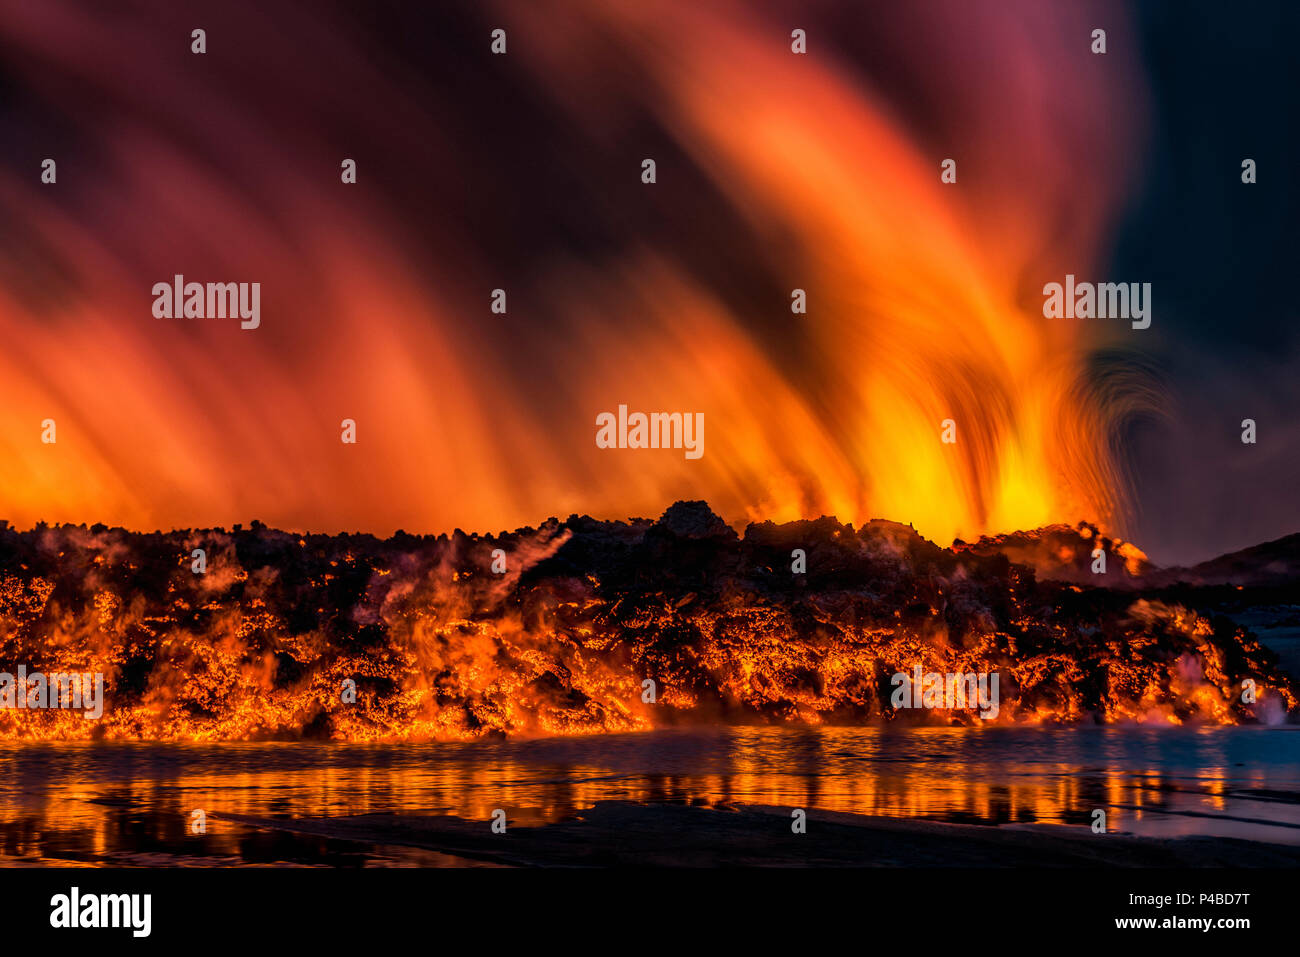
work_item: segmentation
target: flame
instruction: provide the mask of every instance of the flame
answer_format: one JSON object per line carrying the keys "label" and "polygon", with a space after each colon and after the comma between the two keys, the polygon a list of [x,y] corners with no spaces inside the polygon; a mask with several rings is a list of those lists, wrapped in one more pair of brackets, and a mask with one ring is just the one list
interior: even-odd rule
{"label": "flame", "polygon": [[[1089,385],[1088,354],[1111,333],[1039,315],[1041,283],[1091,266],[1125,189],[1113,151],[1082,146],[1124,135],[1140,92],[1122,52],[1091,63],[1084,14],[1025,5],[922,4],[870,29],[893,71],[871,78],[835,49],[835,24],[810,15],[812,53],[790,53],[788,16],[685,2],[500,4],[423,38],[420,63],[455,63],[455,77],[380,71],[369,34],[326,5],[309,22],[279,10],[210,10],[211,51],[201,60],[185,48],[191,18],[162,3],[127,16],[57,0],[9,10],[0,25],[5,60],[24,66],[15,122],[35,103],[50,135],[24,131],[32,156],[57,155],[58,185],[40,185],[29,167],[0,171],[0,211],[25,239],[0,281],[1,508],[10,521],[99,521],[137,528],[204,527],[257,517],[283,528],[321,531],[516,527],[546,514],[654,515],[675,498],[706,498],[730,520],[889,516],[940,542],[1082,518],[1122,528],[1125,484],[1108,447],[1119,408]],[[154,319],[148,291],[179,272],[196,281],[261,281],[263,327],[244,332],[232,321]],[[597,450],[594,417],[625,402],[632,409],[704,412],[706,455]],[[508,58],[456,59],[500,20],[511,32]],[[358,158],[359,185],[339,184],[341,157]],[[958,158],[959,184],[940,184],[939,161]],[[641,158],[657,156],[658,183],[638,182]],[[489,292],[508,290],[508,315],[489,313]],[[790,314],[791,289],[808,291],[808,315]],[[338,441],[342,418],[357,420],[358,445]],[[57,421],[57,444],[39,441],[44,418]],[[958,443],[940,442],[942,420],[955,420]],[[931,59],[907,46],[924,35]]]}
{"label": "flame", "polygon": [[[22,242],[0,236],[0,513],[20,527],[46,521],[182,529],[157,537],[71,524],[2,534],[17,557],[0,567],[0,648],[37,669],[104,672],[114,704],[101,722],[58,711],[0,713],[0,737],[224,740],[303,736],[379,740],[631,730],[716,717],[811,724],[890,720],[877,683],[892,670],[1004,671],[1016,692],[996,721],[1236,721],[1251,718],[1231,693],[1243,674],[1259,677],[1261,714],[1295,710],[1295,693],[1246,634],[1221,635],[1190,610],[1144,602],[1076,621],[1060,610],[1093,600],[1076,585],[1039,589],[1027,567],[1075,570],[1100,540],[1116,549],[1114,577],[1140,574],[1146,557],[1122,536],[1130,503],[1114,437],[1131,400],[1092,366],[1097,350],[1121,343],[1122,328],[1041,317],[1042,284],[1096,269],[1127,188],[1124,168],[1143,105],[1135,67],[1121,50],[1092,58],[1085,43],[1098,13],[1023,1],[989,6],[933,0],[847,24],[805,8],[810,53],[790,52],[791,13],[770,5],[575,0],[454,10],[426,37],[401,15],[321,2],[312,13],[227,4],[208,10],[209,54],[188,53],[192,14],[160,1],[122,13],[56,0],[0,17],[0,54],[23,69],[6,107],[26,155],[58,158],[56,185],[12,164],[0,168],[0,211]],[[791,532],[769,527],[708,546],[734,563],[652,588],[571,557],[571,537],[593,548],[642,549],[641,575],[661,572],[664,521],[595,528],[580,518],[497,536],[377,539],[305,533],[519,527],[547,515],[656,515],[672,500],[703,498],[733,523],[838,516],[826,547],[861,571],[857,596],[774,594],[756,570],[789,558]],[[153,318],[149,291],[179,273],[194,281],[260,282],[262,323]],[[705,455],[597,448],[596,416],[618,408],[704,414]],[[222,530],[254,515],[290,532]],[[489,549],[509,551],[509,575],[488,577]],[[487,53],[489,30],[506,25],[509,56]],[[210,551],[207,576],[185,569],[193,547]],[[639,697],[650,673],[663,685],[653,708]],[[339,182],[342,158],[358,160],[358,184]],[[958,183],[940,182],[942,159],[958,160]],[[341,420],[356,421],[358,444],[340,443]],[[643,158],[657,160],[656,183],[639,182]],[[505,316],[488,309],[496,288],[509,294]],[[793,289],[807,292],[808,313],[791,313]],[[345,680],[359,686],[355,706],[338,701]],[[44,419],[56,421],[57,442],[41,442]]]}
{"label": "flame", "polygon": [[[103,673],[107,692],[102,716],[91,721],[75,710],[0,708],[0,739],[232,741],[307,737],[357,741],[444,740],[635,731],[685,724],[992,724],[1099,723],[1217,724],[1282,720],[1299,706],[1296,686],[1254,638],[1179,605],[1061,582],[1036,582],[1031,568],[969,550],[940,549],[901,525],[874,522],[857,530],[830,521],[751,526],[742,540],[699,503],[679,503],[657,522],[603,523],[581,518],[495,537],[299,536],[267,529],[143,535],[112,529],[67,526],[19,533],[1,528],[0,655],[36,673]],[[975,708],[905,710],[894,701],[891,675],[922,673],[1000,675],[999,707],[986,718]],[[803,582],[782,572],[794,542],[805,548],[818,573]],[[210,572],[193,575],[187,550],[198,542],[210,551]],[[506,574],[488,572],[497,548],[508,553]],[[1254,704],[1239,699],[1246,678],[1258,689]]]}

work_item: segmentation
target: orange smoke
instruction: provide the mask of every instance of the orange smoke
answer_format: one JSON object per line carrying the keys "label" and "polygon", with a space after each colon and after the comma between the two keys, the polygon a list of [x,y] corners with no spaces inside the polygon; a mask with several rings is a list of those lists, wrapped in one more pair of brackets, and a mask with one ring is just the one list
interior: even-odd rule
{"label": "orange smoke", "polygon": [[[1085,83],[1064,80],[1062,61],[1088,71],[1085,24],[1069,11],[932,9],[932,65],[915,67],[918,103],[947,96],[948,124],[909,122],[815,30],[809,56],[791,54],[787,18],[677,3],[502,4],[493,12],[511,32],[509,61],[474,60],[465,71],[507,71],[600,153],[600,181],[563,202],[633,226],[618,249],[549,251],[545,221],[478,219],[457,192],[505,188],[481,173],[471,130],[439,126],[451,92],[407,87],[375,68],[363,36],[293,20],[298,48],[281,83],[259,87],[223,66],[222,43],[237,43],[249,75],[270,76],[282,57],[276,12],[211,10],[213,51],[202,67],[172,35],[188,35],[189,14],[111,21],[115,51],[177,47],[173,54],[134,58],[48,41],[108,28],[94,8],[64,2],[11,11],[0,28],[3,48],[21,51],[33,90],[84,131],[89,144],[31,144],[35,155],[60,154],[59,183],[42,187],[27,166],[0,175],[0,211],[28,232],[48,269],[0,284],[0,510],[13,523],[99,521],[142,529],[220,525],[255,517],[294,530],[503,529],[577,511],[604,517],[657,514],[674,498],[703,498],[727,518],[894,517],[937,541],[1085,518],[1123,530],[1122,479],[1107,449],[1117,411],[1088,390],[1085,360],[1099,333],[1038,312],[1042,281],[1088,271],[1122,187],[1111,165],[1083,147],[1098,130],[1117,136],[1131,78],[1119,53]],[[732,265],[760,276],[770,295],[739,297],[724,282],[730,233],[701,217],[692,228],[719,241],[721,265],[697,266],[645,224],[679,210],[686,178],[724,203],[749,240]],[[148,291],[177,272],[197,281],[261,281],[262,328],[243,332],[233,320],[155,320]],[[705,414],[705,452],[598,450],[595,416],[618,408]],[[513,273],[480,251],[481,233],[529,229],[532,257]],[[385,193],[384,170],[400,156],[429,167],[426,198]],[[639,184],[640,161],[652,151],[619,118],[642,114],[674,147],[657,151],[658,183]],[[557,189],[523,152],[515,166],[537,194]],[[326,62],[331,98],[318,104],[302,71]],[[338,161],[358,157],[358,186],[339,184]],[[958,184],[940,184],[939,162],[958,159]],[[508,290],[507,315],[488,311],[491,289]],[[807,290],[808,315],[789,312],[792,289]],[[342,419],[357,421],[358,445],[340,443]],[[45,418],[57,421],[57,444],[40,442]],[[939,441],[944,419],[955,421],[957,443]]]}

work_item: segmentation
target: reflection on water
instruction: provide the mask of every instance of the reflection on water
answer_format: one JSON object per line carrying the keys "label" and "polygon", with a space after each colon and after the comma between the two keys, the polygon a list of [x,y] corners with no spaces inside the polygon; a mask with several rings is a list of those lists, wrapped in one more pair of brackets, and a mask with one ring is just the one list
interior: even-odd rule
{"label": "reflection on water", "polygon": [[[1195,729],[858,728],[738,728],[524,741],[386,745],[299,743],[204,745],[0,744],[0,861],[103,864],[442,866],[472,863],[416,848],[378,847],[246,827],[220,818],[221,813],[286,818],[383,813],[452,814],[486,821],[494,808],[505,807],[516,826],[560,819],[599,800],[766,804],[982,824],[1089,824],[1093,808],[1107,808],[1108,829],[1148,835],[1211,835],[1300,844],[1300,729],[1231,728]],[[208,813],[206,834],[190,834],[191,813],[198,808]]]}

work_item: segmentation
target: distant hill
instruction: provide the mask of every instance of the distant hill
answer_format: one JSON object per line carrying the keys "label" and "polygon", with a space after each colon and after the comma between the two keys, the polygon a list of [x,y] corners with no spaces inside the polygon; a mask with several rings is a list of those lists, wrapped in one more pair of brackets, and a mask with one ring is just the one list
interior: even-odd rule
{"label": "distant hill", "polygon": [[1300,602],[1300,533],[1294,533],[1281,538],[1222,555],[1190,567],[1176,567],[1154,571],[1143,577],[1147,586],[1161,587],[1181,583],[1200,585],[1275,586],[1296,581],[1298,586],[1296,599]]}

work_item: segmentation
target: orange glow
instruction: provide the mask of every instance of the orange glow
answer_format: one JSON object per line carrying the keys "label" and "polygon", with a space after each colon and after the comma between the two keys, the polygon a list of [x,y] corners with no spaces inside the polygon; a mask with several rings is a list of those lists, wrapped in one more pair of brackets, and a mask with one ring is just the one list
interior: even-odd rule
{"label": "orange glow", "polygon": [[[658,514],[675,498],[704,498],[730,522],[832,515],[855,524],[876,516],[909,523],[936,542],[1083,518],[1123,531],[1124,487],[1107,447],[1118,410],[1084,386],[1086,353],[1105,333],[1035,312],[1042,279],[1085,270],[1121,187],[1113,175],[1061,152],[1069,123],[1098,124],[1123,98],[1124,60],[1061,120],[1023,102],[1024,158],[998,159],[994,132],[970,140],[956,187],[939,183],[940,156],[834,57],[793,57],[779,30],[736,7],[725,17],[694,4],[591,2],[509,10],[533,39],[516,54],[569,117],[603,109],[585,76],[611,48],[653,113],[771,257],[765,269],[778,289],[806,288],[808,315],[790,315],[788,298],[769,304],[785,326],[760,336],[755,318],[651,240],[593,264],[558,255],[530,282],[488,274],[475,259],[472,237],[447,225],[431,255],[413,245],[399,206],[303,173],[322,151],[314,138],[285,139],[270,113],[249,112],[237,138],[241,180],[149,125],[105,122],[103,184],[135,212],[106,224],[72,214],[30,183],[0,178],[0,208],[33,227],[44,249],[75,267],[76,280],[38,302],[0,287],[0,456],[0,506],[10,522],[102,522],[140,529],[213,526],[259,518],[277,527],[325,532],[510,528],[577,511],[608,518]],[[148,290],[177,271],[198,279],[263,283],[263,327],[243,332],[234,322],[153,319]],[[705,456],[693,462],[672,451],[612,451],[595,448],[595,416],[618,407],[705,413]],[[139,96],[139,77],[68,47],[44,50],[50,71],[86,71],[111,121]],[[993,58],[1033,80],[1061,41],[986,24]],[[976,57],[947,64],[972,82],[966,109],[1003,124]],[[658,184],[635,194],[646,208],[669,203],[681,169],[661,155]],[[205,79],[189,75],[154,95],[172,104],[203,100]],[[21,40],[43,24],[21,9],[3,29]],[[510,288],[510,315],[488,313],[489,290]],[[360,67],[357,51],[338,52],[341,85]],[[95,13],[60,9],[50,14],[84,28]],[[357,420],[358,445],[339,443],[341,419]],[[395,115],[412,109],[400,90],[384,88]],[[633,185],[642,147],[622,143]],[[57,420],[58,444],[40,443],[41,421]],[[942,420],[956,421],[957,444],[940,443]],[[145,251],[135,260],[121,251],[127,238]],[[394,130],[362,126],[375,141]],[[533,316],[559,317],[539,332]]]}
{"label": "orange glow", "polygon": [[[76,709],[0,707],[0,739],[229,741],[309,737],[356,741],[472,740],[490,735],[533,736],[592,734],[709,723],[1008,725],[1072,723],[1225,725],[1280,716],[1297,708],[1297,690],[1254,638],[1240,630],[1220,634],[1203,615],[1178,605],[1134,597],[1122,613],[1105,611],[1107,595],[1082,613],[1053,612],[1049,605],[1078,593],[1063,585],[1035,586],[1027,568],[1012,565],[1007,578],[988,578],[976,556],[940,572],[946,558],[903,527],[883,522],[854,533],[805,535],[812,553],[870,582],[871,594],[789,587],[764,570],[772,555],[789,558],[785,546],[698,540],[678,545],[666,564],[702,549],[719,549],[722,572],[707,589],[673,590],[680,567],[658,585],[639,559],[638,588],[627,585],[627,567],[578,575],[557,554],[575,533],[553,524],[510,539],[409,537],[397,543],[315,537],[309,542],[272,530],[149,536],[66,527],[26,535],[52,575],[0,573],[0,632],[14,660],[44,674],[101,673],[106,690],[102,717],[89,721]],[[945,708],[893,700],[892,675],[921,673],[999,675],[998,708],[985,718],[971,701]],[[583,532],[580,553],[665,529],[622,525]],[[209,571],[200,577],[188,569],[189,548],[200,541],[209,550]],[[486,572],[498,544],[510,548],[507,574]],[[1245,676],[1256,683],[1257,704],[1240,702]],[[543,575],[537,566],[555,555],[564,573]],[[647,676],[657,682],[657,702],[642,698]]]}

